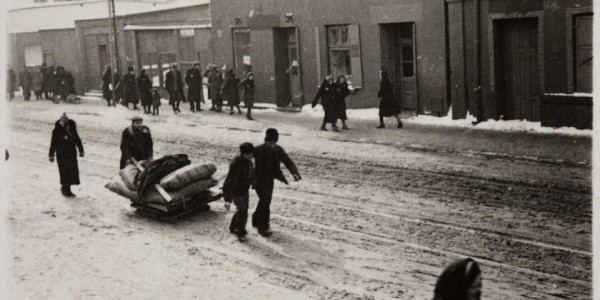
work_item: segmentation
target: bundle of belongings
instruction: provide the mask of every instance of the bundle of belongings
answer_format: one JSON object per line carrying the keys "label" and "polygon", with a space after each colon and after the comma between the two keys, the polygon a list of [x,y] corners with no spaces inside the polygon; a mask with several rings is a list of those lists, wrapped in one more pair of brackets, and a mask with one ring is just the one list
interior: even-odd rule
{"label": "bundle of belongings", "polygon": [[[113,192],[131,200],[134,207],[149,207],[167,213],[180,210],[214,201],[221,196],[221,190],[217,187],[218,181],[212,177],[216,171],[216,167],[213,163],[199,164],[192,164],[185,153],[176,155],[168,155],[154,161],[139,161],[143,171],[134,164],[129,164],[118,173],[105,187]],[[156,185],[160,186],[168,196],[160,192]]]}

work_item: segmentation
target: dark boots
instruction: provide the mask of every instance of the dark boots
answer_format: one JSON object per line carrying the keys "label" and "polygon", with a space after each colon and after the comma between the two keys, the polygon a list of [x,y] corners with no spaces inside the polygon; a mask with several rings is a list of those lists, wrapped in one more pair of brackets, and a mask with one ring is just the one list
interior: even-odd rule
{"label": "dark boots", "polygon": [[75,197],[76,195],[72,193],[71,188],[70,190],[70,185],[64,185],[62,186],[61,187],[61,192],[63,196],[68,197]]}

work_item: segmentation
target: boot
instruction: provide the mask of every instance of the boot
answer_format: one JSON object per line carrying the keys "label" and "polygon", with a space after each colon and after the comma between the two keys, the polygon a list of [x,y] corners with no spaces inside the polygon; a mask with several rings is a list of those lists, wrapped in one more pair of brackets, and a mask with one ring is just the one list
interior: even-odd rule
{"label": "boot", "polygon": [[238,111],[238,114],[242,114],[242,112],[239,106],[237,107]]}
{"label": "boot", "polygon": [[61,186],[61,194],[66,197],[67,197],[66,186],[62,185],[64,186]]}
{"label": "boot", "polygon": [[332,131],[336,132],[340,132],[339,128],[336,126],[338,125],[332,124]]}
{"label": "boot", "polygon": [[254,120],[250,114],[247,114],[246,117],[248,120]]}
{"label": "boot", "polygon": [[328,131],[326,128],[326,126],[327,125],[323,124],[320,129],[323,131]]}
{"label": "boot", "polygon": [[376,128],[380,129],[385,128],[385,123],[384,125],[383,117],[381,116],[379,117],[380,121],[380,125],[377,127]]}
{"label": "boot", "polygon": [[267,228],[268,229],[259,229],[259,234],[262,236],[266,237],[270,237],[272,235],[272,231],[271,230]]}
{"label": "boot", "polygon": [[76,197],[76,195],[72,193],[71,188],[70,190],[70,185],[67,185],[66,188],[66,196],[69,197]]}
{"label": "boot", "polygon": [[342,129],[347,130],[349,130],[348,126],[344,123],[343,124]]}
{"label": "boot", "polygon": [[398,120],[398,123],[397,128],[399,129],[403,128],[403,124],[402,121]]}

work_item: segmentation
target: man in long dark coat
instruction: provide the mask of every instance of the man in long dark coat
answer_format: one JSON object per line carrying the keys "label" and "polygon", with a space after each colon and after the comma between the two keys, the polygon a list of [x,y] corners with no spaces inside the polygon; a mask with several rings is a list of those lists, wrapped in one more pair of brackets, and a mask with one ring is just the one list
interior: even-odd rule
{"label": "man in long dark coat", "polygon": [[110,65],[106,65],[104,71],[102,75],[102,86],[101,86],[103,97],[107,102],[107,106],[111,106],[111,101],[113,97],[112,84],[112,70]]}
{"label": "man in long dark coat", "polygon": [[169,104],[171,104],[175,113],[180,112],[179,107],[180,102],[185,101],[183,89],[183,79],[181,73],[177,68],[177,65],[173,64],[170,71],[166,74],[165,87],[169,95]]}
{"label": "man in long dark coat", "polygon": [[276,179],[288,185],[288,183],[281,169],[282,162],[292,174],[295,181],[298,181],[302,179],[294,163],[283,149],[283,148],[276,144],[279,136],[277,130],[273,128],[269,128],[266,132],[265,143],[255,148],[255,189],[259,199],[255,212],[252,217],[252,225],[258,229],[259,233],[264,236],[270,236],[272,233],[270,229],[270,207],[274,185],[274,180]]}
{"label": "man in long dark coat", "polygon": [[150,114],[151,112],[152,100],[153,102],[152,95],[152,82],[147,74],[145,69],[141,69],[140,73],[137,79],[137,86],[140,100],[144,110],[144,114]]}
{"label": "man in long dark coat", "polygon": [[55,155],[57,160],[59,170],[61,187],[61,191],[64,196],[71,197],[76,196],[71,192],[70,185],[80,185],[77,157],[77,150],[79,153],[80,158],[84,156],[84,151],[82,143],[77,131],[75,121],[71,120],[63,113],[60,119],[55,123],[55,127],[52,133],[52,137],[49,152],[49,161],[54,163]]}
{"label": "man in long dark coat", "polygon": [[58,102],[57,98],[56,100],[56,95],[59,95],[61,98],[61,100],[66,100],[67,92],[67,86],[65,85],[65,81],[66,73],[63,67],[58,65],[55,77],[56,85],[55,92],[55,96],[54,98],[55,102]]}
{"label": "man in long dark coat", "polygon": [[45,98],[48,100],[54,100],[56,88],[57,88],[56,75],[57,72],[53,66],[50,66],[46,74],[48,74],[44,77],[44,81],[46,92],[47,97]]}
{"label": "man in long dark coat", "polygon": [[132,125],[126,128],[123,132],[120,147],[121,151],[120,170],[127,166],[129,159],[133,157],[137,160],[152,160],[153,156],[153,143],[150,130],[147,126],[143,125],[143,119],[140,117],[134,117],[132,120]]}
{"label": "man in long dark coat", "polygon": [[14,98],[14,94],[16,86],[16,75],[14,71],[10,65],[8,66],[7,75],[7,91],[9,98],[10,101]]}
{"label": "man in long dark coat", "polygon": [[339,131],[339,130],[336,124],[337,120],[337,114],[335,106],[335,97],[334,90],[333,79],[332,75],[327,75],[321,85],[312,103],[312,107],[314,108],[320,100],[325,113],[322,125],[320,130],[327,131],[326,126],[327,123],[330,123],[333,131]]}
{"label": "man in long dark coat", "polygon": [[26,66],[25,67],[24,65],[19,74],[19,82],[22,89],[23,93],[24,100],[30,100],[31,94],[31,74],[29,70]]}
{"label": "man in long dark coat", "polygon": [[186,83],[188,86],[188,99],[190,103],[190,108],[192,112],[203,111],[201,108],[201,102],[204,102],[203,95],[203,79],[201,71],[199,62],[194,62],[193,68],[187,70],[185,78]]}
{"label": "man in long dark coat", "polygon": [[48,69],[45,63],[44,62],[40,68],[41,77],[42,81],[42,92],[44,96],[44,97],[47,101],[49,98],[47,88],[47,81]]}
{"label": "man in long dark coat", "polygon": [[212,65],[211,70],[208,74],[208,82],[211,96],[211,100],[213,105],[216,112],[222,112],[223,97],[222,99],[221,89],[223,82],[223,75],[218,70],[216,65]]}
{"label": "man in long dark coat", "polygon": [[128,72],[123,78],[123,79],[124,105],[128,107],[129,103],[133,103],[133,109],[137,111],[137,105],[139,101],[138,96],[138,92],[136,84],[136,78],[133,66],[128,66]]}

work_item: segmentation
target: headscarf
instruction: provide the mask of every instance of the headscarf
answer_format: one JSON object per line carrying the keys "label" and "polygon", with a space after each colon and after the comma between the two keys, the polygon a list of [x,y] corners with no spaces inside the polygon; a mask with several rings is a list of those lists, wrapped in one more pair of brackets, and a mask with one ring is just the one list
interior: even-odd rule
{"label": "headscarf", "polygon": [[[455,261],[448,265],[439,277],[435,287],[434,296],[434,300],[472,300],[467,298],[469,289],[480,275],[481,271],[477,262],[470,258],[466,258]],[[477,295],[475,299],[480,299],[480,295]]]}

